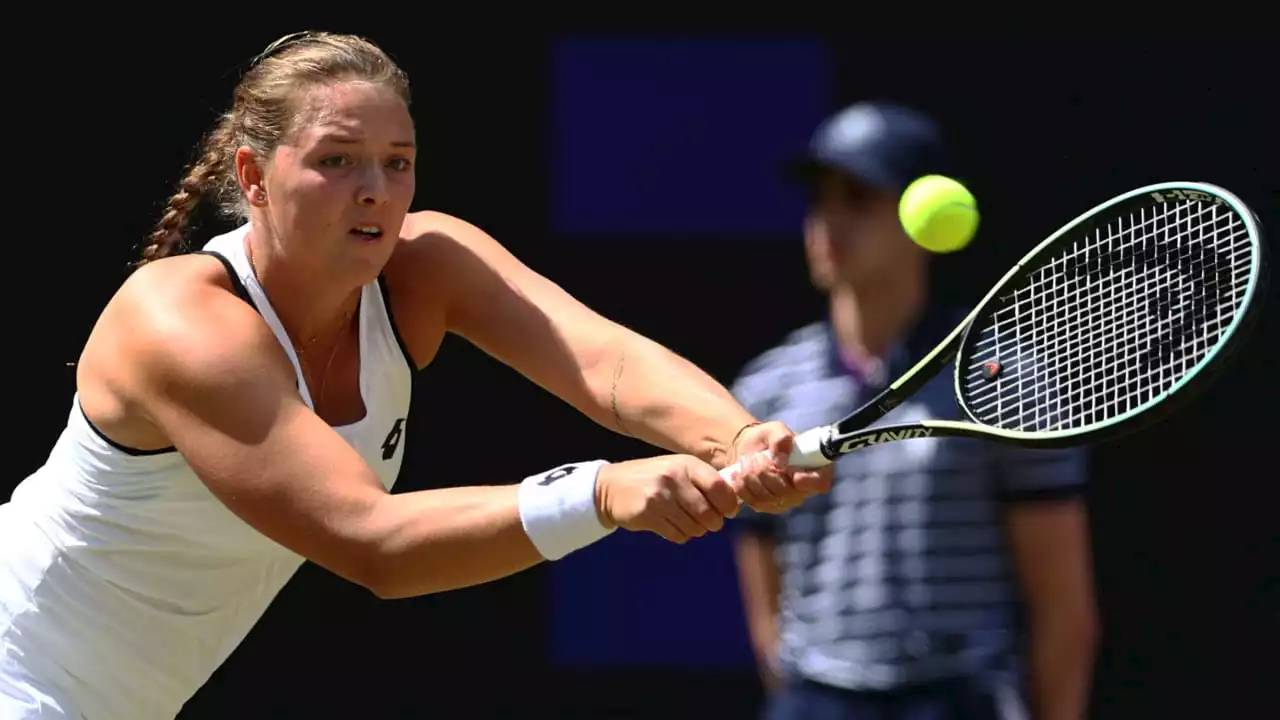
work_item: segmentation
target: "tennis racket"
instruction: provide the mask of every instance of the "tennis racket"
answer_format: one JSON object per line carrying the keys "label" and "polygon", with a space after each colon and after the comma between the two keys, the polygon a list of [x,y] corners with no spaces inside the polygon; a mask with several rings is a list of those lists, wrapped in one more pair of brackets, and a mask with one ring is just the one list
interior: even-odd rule
{"label": "tennis racket", "polygon": [[[1203,183],[1171,182],[1139,188],[1116,197],[1079,216],[1027,253],[940,344],[871,401],[840,421],[799,432],[787,462],[792,468],[818,468],[857,450],[882,443],[932,437],[969,437],[1032,448],[1059,448],[1113,439],[1162,419],[1204,387],[1245,340],[1259,310],[1264,283],[1263,244],[1258,219],[1240,198],[1222,188]],[[876,423],[954,361],[954,395],[966,421],[928,420],[886,425]],[[721,471],[728,480],[736,464]]]}

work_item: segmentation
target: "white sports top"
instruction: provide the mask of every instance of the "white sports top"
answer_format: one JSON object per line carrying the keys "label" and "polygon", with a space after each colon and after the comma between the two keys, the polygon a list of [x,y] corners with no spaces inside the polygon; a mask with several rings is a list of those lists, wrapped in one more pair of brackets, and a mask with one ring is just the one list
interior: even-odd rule
{"label": "white sports top", "polygon": [[[0,505],[0,718],[76,717],[128,720],[171,719],[240,643],[304,559],[253,530],[218,502],[177,451],[134,452],[106,439],[84,416],[76,399],[65,427],[45,465],[17,486],[9,503]],[[412,364],[394,327],[382,279],[363,288],[359,313],[360,387],[367,412],[362,420],[336,429],[371,465],[389,490],[398,475],[404,451],[404,428],[410,404]],[[258,309],[294,363],[303,399],[312,404],[294,349],[248,263],[244,243],[248,225],[212,240],[204,247],[224,260],[241,295]]]}

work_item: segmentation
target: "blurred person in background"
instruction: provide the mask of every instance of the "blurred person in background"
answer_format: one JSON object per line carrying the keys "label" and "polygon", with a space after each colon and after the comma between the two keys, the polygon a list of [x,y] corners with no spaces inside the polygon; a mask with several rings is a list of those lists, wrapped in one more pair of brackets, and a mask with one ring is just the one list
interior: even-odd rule
{"label": "blurred person in background", "polygon": [[[1045,720],[1079,720],[1087,711],[1096,629],[1086,510],[1082,495],[1088,460],[1081,451],[1028,451],[972,440],[931,438],[896,442],[861,450],[836,462],[833,490],[781,515],[746,512],[736,521],[735,550],[749,630],[767,693],[765,717],[781,720],[841,718],[911,720],[1032,717]],[[930,301],[930,255],[907,237],[897,216],[897,200],[910,181],[929,173],[952,174],[947,152],[936,122],[917,111],[890,103],[861,103],[848,107],[818,126],[802,166],[811,198],[804,229],[805,250],[813,284],[828,300],[828,316],[799,329],[746,365],[733,392],[755,417],[781,420],[797,431],[837,420],[866,402],[931,349],[963,316],[965,310]],[[947,372],[883,419],[885,423],[928,417],[959,419]]]}

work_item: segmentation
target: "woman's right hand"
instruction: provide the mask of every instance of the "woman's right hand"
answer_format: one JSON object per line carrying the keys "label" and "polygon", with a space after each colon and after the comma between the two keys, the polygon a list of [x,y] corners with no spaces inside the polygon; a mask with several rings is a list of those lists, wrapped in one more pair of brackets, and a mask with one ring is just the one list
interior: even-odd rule
{"label": "woman's right hand", "polygon": [[601,521],[607,526],[634,531],[650,531],[679,544],[722,528],[726,517],[733,518],[739,510],[739,501],[734,489],[713,467],[695,457],[686,455],[669,455],[606,465],[599,471],[596,484],[596,502]]}

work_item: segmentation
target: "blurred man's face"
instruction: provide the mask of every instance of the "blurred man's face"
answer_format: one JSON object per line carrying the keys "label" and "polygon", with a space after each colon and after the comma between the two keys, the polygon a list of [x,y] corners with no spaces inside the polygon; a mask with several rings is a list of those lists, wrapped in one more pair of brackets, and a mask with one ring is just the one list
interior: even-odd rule
{"label": "blurred man's face", "polygon": [[898,196],[834,172],[827,172],[819,178],[806,232],[806,246],[815,281],[823,290],[829,290],[831,282],[845,282],[857,287],[865,287],[896,278],[918,265],[919,248],[906,236],[897,215]]}

